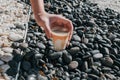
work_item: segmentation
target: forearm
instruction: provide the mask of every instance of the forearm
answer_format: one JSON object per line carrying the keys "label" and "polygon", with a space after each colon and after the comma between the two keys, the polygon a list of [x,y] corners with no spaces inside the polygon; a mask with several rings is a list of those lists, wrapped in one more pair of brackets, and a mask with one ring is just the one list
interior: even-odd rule
{"label": "forearm", "polygon": [[42,14],[45,12],[44,7],[44,0],[30,0],[33,12],[35,15]]}

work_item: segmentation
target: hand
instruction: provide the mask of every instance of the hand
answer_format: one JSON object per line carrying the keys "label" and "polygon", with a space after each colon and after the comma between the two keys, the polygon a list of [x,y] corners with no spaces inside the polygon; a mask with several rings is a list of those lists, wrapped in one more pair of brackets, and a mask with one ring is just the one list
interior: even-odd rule
{"label": "hand", "polygon": [[61,26],[60,30],[61,29],[64,29],[61,27],[63,27],[67,28],[70,33],[68,40],[68,44],[66,45],[69,45],[69,42],[71,39],[73,31],[73,26],[71,21],[60,15],[51,14],[47,13],[42,14],[44,13],[40,14],[38,14],[39,16],[37,21],[38,25],[42,27],[45,31],[47,38],[51,38],[52,33],[51,32],[51,27],[57,25]]}

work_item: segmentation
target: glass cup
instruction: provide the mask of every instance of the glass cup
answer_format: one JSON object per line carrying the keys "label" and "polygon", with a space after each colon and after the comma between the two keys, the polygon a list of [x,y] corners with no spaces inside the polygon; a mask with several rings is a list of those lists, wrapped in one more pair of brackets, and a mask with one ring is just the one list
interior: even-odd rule
{"label": "glass cup", "polygon": [[52,33],[52,38],[54,49],[54,50],[59,51],[65,49],[68,42],[69,34],[68,30],[63,28],[61,29],[62,28],[58,26],[57,28],[57,26],[51,29]]}

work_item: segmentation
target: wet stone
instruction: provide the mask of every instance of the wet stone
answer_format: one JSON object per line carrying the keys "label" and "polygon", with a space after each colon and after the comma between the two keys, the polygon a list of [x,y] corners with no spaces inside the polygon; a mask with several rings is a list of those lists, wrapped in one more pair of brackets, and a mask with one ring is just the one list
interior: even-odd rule
{"label": "wet stone", "polygon": [[12,53],[13,52],[13,48],[8,47],[4,47],[3,49],[2,47],[2,51],[3,51],[7,53]]}
{"label": "wet stone", "polygon": [[65,52],[66,53],[63,53],[62,57],[64,62],[68,64],[72,61],[72,57],[69,53]]}
{"label": "wet stone", "polygon": [[4,63],[1,59],[0,61],[0,65],[3,65]]}
{"label": "wet stone", "polygon": [[31,65],[30,62],[26,61],[23,61],[22,63],[22,67],[25,71],[29,71],[31,69]]}
{"label": "wet stone", "polygon": [[99,59],[103,57],[103,54],[99,53],[95,54],[93,56],[94,59]]}
{"label": "wet stone", "polygon": [[36,75],[32,74],[30,75],[28,75],[27,80],[36,80]]}
{"label": "wet stone", "polygon": [[35,59],[42,59],[42,58],[44,55],[40,53],[36,53],[38,54],[35,54]]}
{"label": "wet stone", "polygon": [[0,70],[3,72],[5,72],[11,67],[9,65],[5,64],[0,66]]}
{"label": "wet stone", "polygon": [[109,57],[104,57],[106,58],[102,58],[102,60],[101,60],[103,65],[108,66],[112,67],[111,66],[113,65],[114,61]]}
{"label": "wet stone", "polygon": [[81,38],[77,35],[73,35],[73,40],[77,41],[81,41]]}
{"label": "wet stone", "polygon": [[27,43],[21,43],[20,46],[20,48],[25,49],[29,46],[28,45]]}
{"label": "wet stone", "polygon": [[47,47],[42,43],[38,43],[36,44],[38,48],[39,47],[41,49],[45,49]]}
{"label": "wet stone", "polygon": [[62,52],[53,52],[55,53],[51,53],[49,54],[50,58],[54,60],[54,59],[58,59],[58,58],[62,57]]}
{"label": "wet stone", "polygon": [[12,45],[13,48],[18,48],[19,47],[19,43],[17,42],[13,42]]}
{"label": "wet stone", "polygon": [[69,51],[70,53],[74,55],[75,54],[79,52],[80,50],[80,48],[78,47],[72,47]]}
{"label": "wet stone", "polygon": [[78,67],[78,62],[76,61],[71,61],[69,65],[70,70],[71,69],[74,69]]}
{"label": "wet stone", "polygon": [[93,55],[99,53],[99,50],[93,50],[91,51],[90,51]]}
{"label": "wet stone", "polygon": [[99,78],[99,76],[92,74],[88,74],[88,77],[93,78],[91,79],[98,80]]}
{"label": "wet stone", "polygon": [[1,61],[2,60],[6,62],[8,62],[13,59],[13,55],[10,53],[6,53],[1,57]]}
{"label": "wet stone", "polygon": [[23,36],[19,35],[20,34],[10,33],[8,37],[10,40],[15,41],[19,41],[23,39]]}
{"label": "wet stone", "polygon": [[100,49],[100,52],[106,55],[107,55],[111,54],[109,53],[109,49],[106,47],[104,47]]}

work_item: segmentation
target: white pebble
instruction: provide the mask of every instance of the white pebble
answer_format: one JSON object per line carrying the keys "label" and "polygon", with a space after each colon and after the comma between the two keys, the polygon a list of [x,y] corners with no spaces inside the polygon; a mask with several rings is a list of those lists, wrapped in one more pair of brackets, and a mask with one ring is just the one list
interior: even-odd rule
{"label": "white pebble", "polygon": [[10,67],[10,66],[6,64],[1,66],[0,65],[0,70],[2,70],[2,72],[6,72]]}
{"label": "white pebble", "polygon": [[2,60],[6,62],[8,62],[13,59],[13,55],[10,53],[3,53],[5,54],[1,57],[1,61]]}
{"label": "white pebble", "polygon": [[3,47],[1,50],[7,53],[12,53],[13,52],[13,48],[9,47]]}
{"label": "white pebble", "polygon": [[0,58],[3,57],[4,53],[4,52],[0,50]]}
{"label": "white pebble", "polygon": [[4,62],[0,60],[0,65],[3,65],[4,63]]}
{"label": "white pebble", "polygon": [[18,35],[20,34],[10,33],[8,37],[10,40],[14,41],[18,41],[24,38],[22,37],[24,36]]}

